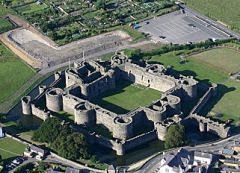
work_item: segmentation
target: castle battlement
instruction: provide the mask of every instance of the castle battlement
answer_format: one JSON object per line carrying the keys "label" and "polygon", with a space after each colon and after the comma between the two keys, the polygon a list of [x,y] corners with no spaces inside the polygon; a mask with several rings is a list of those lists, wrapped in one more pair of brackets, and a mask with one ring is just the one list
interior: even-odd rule
{"label": "castle battlement", "polygon": [[[166,73],[167,69],[163,65],[157,64],[148,64],[141,60],[138,65],[121,53],[118,53],[112,57],[111,62],[95,61],[85,61],[78,63],[74,63],[73,67],[68,68],[64,73],[59,72],[54,75],[55,79],[53,83],[48,87],[44,86],[39,86],[39,95],[35,98],[23,97],[22,102],[23,114],[32,114],[44,120],[51,116],[55,112],[63,111],[68,113],[74,115],[74,122],[82,128],[87,127],[87,129],[94,129],[97,125],[101,125],[112,133],[112,139],[107,139],[101,135],[96,133],[92,134],[88,134],[94,141],[117,151],[117,154],[124,154],[127,150],[154,139],[164,140],[167,129],[172,123],[177,123],[181,120],[174,115],[182,115],[181,105],[181,101],[185,99],[196,99],[198,92],[198,82],[191,77],[181,76],[179,79]],[[143,107],[139,107],[125,114],[117,114],[93,103],[92,100],[103,93],[116,87],[116,81],[122,79],[127,80],[132,82],[138,84],[163,92],[161,97],[148,106]],[[38,104],[40,100],[43,105],[39,108]],[[60,87],[62,83],[64,83],[64,87]]]}

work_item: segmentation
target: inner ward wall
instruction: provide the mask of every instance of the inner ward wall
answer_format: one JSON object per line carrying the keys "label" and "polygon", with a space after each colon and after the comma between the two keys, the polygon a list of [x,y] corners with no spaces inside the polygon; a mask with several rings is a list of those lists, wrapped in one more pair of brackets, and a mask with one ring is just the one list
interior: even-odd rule
{"label": "inner ward wall", "polygon": [[161,92],[165,92],[175,87],[176,85],[174,78],[164,75],[160,76],[157,74],[150,73],[144,70],[144,68],[140,67],[137,65],[129,63],[126,63],[125,66],[125,73],[124,77],[129,80],[133,82],[153,89],[157,90]]}

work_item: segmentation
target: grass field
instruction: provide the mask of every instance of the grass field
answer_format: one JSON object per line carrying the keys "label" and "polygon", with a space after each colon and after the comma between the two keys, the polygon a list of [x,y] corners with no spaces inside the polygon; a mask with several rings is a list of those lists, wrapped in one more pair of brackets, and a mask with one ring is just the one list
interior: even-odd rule
{"label": "grass field", "polygon": [[216,20],[218,20],[228,25],[232,29],[236,31],[240,32],[240,22],[239,20],[240,12],[239,8],[240,0],[183,0],[188,4],[186,5],[198,11],[207,16]]}
{"label": "grass field", "polygon": [[27,65],[15,55],[1,43],[0,44],[0,80],[1,78],[0,87],[0,103],[1,103],[9,97],[15,92],[28,80],[35,74],[35,71]]}
{"label": "grass field", "polygon": [[94,101],[95,102],[101,106],[107,109],[120,114],[127,113],[127,112],[136,108],[140,106],[144,106],[148,105],[153,101],[159,99],[160,99],[161,94],[159,91],[148,88],[138,85],[133,85],[130,83],[126,81],[122,81],[117,84],[117,88],[114,90],[105,93],[103,97]]}
{"label": "grass field", "polygon": [[216,99],[212,99],[211,103],[206,107],[206,111],[210,110],[215,113],[222,113],[225,115],[220,119],[225,120],[231,118],[235,120],[235,122],[240,119],[240,104],[239,106],[240,98],[240,83],[229,79],[228,73],[233,72],[240,71],[240,53],[235,50],[226,48],[217,48],[219,49],[214,49],[206,51],[188,58],[187,57],[188,62],[184,64],[180,64],[180,60],[179,56],[176,56],[176,52],[167,53],[160,56],[153,56],[150,61],[160,62],[166,65],[172,65],[175,70],[185,75],[192,75],[199,80],[206,82],[211,82],[219,84],[219,96],[216,103]]}
{"label": "grass field", "polygon": [[7,20],[6,19],[0,18],[0,34],[8,31],[12,29],[13,29],[13,25]]}
{"label": "grass field", "polygon": [[121,30],[127,33],[132,37],[132,41],[135,42],[144,40],[146,38],[144,34],[144,33],[138,31],[128,26],[122,26],[124,27],[120,27],[120,31]]}
{"label": "grass field", "polygon": [[1,3],[0,6],[0,17],[1,17],[9,13],[14,13],[14,11],[8,8],[5,8]]}
{"label": "grass field", "polygon": [[206,64],[211,65],[212,68],[218,70],[227,74],[237,72],[240,70],[240,52],[236,50],[227,48],[218,48],[220,49],[216,49],[210,50],[194,56],[196,58]]}
{"label": "grass field", "polygon": [[22,155],[26,147],[25,145],[19,142],[7,137],[0,139],[0,155],[2,156],[3,160],[6,160],[14,158],[14,157]]}
{"label": "grass field", "polygon": [[4,16],[9,13],[14,13],[13,11],[4,7],[0,4],[0,34],[4,32],[8,31],[14,28],[14,27],[8,20],[3,18],[3,16]]}

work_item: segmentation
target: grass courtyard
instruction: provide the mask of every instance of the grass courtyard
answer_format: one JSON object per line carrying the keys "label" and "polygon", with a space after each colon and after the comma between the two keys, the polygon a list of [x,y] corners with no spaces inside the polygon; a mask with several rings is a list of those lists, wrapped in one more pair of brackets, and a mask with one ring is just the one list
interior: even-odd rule
{"label": "grass courtyard", "polygon": [[235,81],[231,80],[228,75],[231,72],[235,72],[240,71],[240,52],[236,50],[227,48],[217,48],[200,53],[187,58],[187,62],[183,64],[180,64],[180,59],[176,52],[167,53],[162,55],[151,56],[150,62],[151,61],[163,63],[165,66],[170,65],[177,71],[185,75],[192,75],[197,79],[208,83],[210,82],[219,84],[219,95],[217,98],[213,98],[206,108],[205,112],[211,111],[214,113],[222,113],[224,116],[220,119],[225,120],[232,118],[237,122],[240,118],[240,104],[239,106],[240,98],[240,83]]}
{"label": "grass courtyard", "polygon": [[122,81],[117,83],[117,85],[116,89],[105,93],[100,99],[97,99],[93,102],[95,102],[99,105],[109,110],[119,114],[123,114],[141,106],[145,106],[150,104],[155,100],[160,99],[161,94],[159,91],[155,90],[139,85],[134,85],[127,81]]}
{"label": "grass courtyard", "polygon": [[240,23],[239,19],[240,13],[239,8],[240,0],[194,0],[183,0],[188,4],[186,5],[198,11],[207,16],[216,20],[218,20],[226,24],[232,29],[236,31],[240,32]]}
{"label": "grass courtyard", "polygon": [[4,102],[4,101],[8,98],[15,92],[17,92],[20,87],[35,74],[35,71],[27,65],[19,58],[15,55],[7,48],[0,42],[0,80],[1,78],[0,87],[0,103]]}
{"label": "grass courtyard", "polygon": [[11,160],[16,157],[22,155],[26,147],[25,145],[19,142],[7,137],[0,139],[0,155],[1,155],[3,160],[6,161]]}

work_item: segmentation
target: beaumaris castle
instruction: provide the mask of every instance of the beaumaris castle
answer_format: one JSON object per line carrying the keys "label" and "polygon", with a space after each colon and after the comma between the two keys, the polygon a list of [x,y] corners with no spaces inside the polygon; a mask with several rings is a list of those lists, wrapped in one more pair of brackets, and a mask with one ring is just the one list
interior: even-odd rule
{"label": "beaumaris castle", "polygon": [[[102,60],[76,62],[70,67],[63,72],[57,72],[54,76],[54,82],[49,86],[39,86],[39,94],[34,99],[29,96],[22,97],[22,108],[23,114],[36,116],[44,120],[59,112],[66,112],[74,116],[74,122],[88,138],[92,143],[96,143],[112,149],[116,151],[117,155],[124,155],[125,152],[135,147],[153,140],[165,140],[165,136],[170,125],[174,123],[180,123],[187,124],[183,121],[193,120],[196,121],[201,132],[210,131],[215,133],[224,138],[229,135],[229,128],[225,125],[211,120],[202,116],[198,115],[201,109],[216,92],[216,86],[208,87],[204,89],[204,95],[199,99],[199,90],[203,88],[193,77],[178,75],[180,76],[173,75],[170,68],[167,68],[160,64],[151,64],[142,60],[134,60],[130,59],[120,52],[118,52],[112,57],[111,61],[100,61]],[[143,107],[139,107],[125,114],[118,114],[104,108],[93,102],[93,100],[110,90],[114,90],[119,80],[127,80],[134,84],[138,84],[160,91],[159,99],[154,101],[150,105]],[[182,109],[182,101],[191,102],[198,99],[199,101],[188,116],[183,116]],[[98,125],[103,126],[110,131],[112,135],[110,138],[87,129],[93,129]]]}

